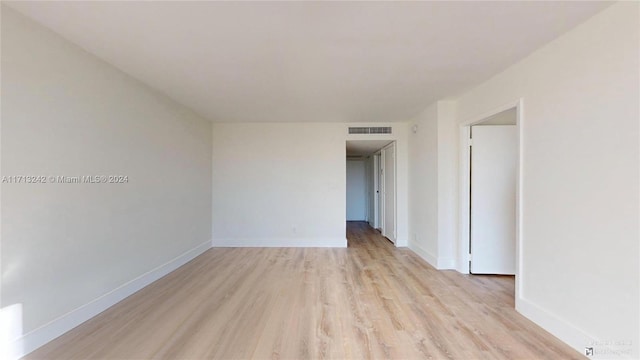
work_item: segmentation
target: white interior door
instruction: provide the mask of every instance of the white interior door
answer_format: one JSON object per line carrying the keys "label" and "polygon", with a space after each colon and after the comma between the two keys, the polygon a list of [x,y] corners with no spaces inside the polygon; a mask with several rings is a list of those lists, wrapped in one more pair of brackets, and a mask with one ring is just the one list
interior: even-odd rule
{"label": "white interior door", "polygon": [[367,158],[364,162],[365,166],[365,220],[368,224],[371,220],[371,208],[370,204],[372,200],[371,198],[372,188],[372,181],[370,176],[371,172],[371,167],[372,167],[370,159]]}
{"label": "white interior door", "polygon": [[384,222],[384,176],[383,178],[384,170],[384,155],[382,151],[377,155],[377,165],[378,191],[377,196],[378,202],[377,211],[376,228],[383,232]]}
{"label": "white interior door", "polygon": [[471,167],[470,250],[471,254],[471,273],[478,274],[515,274],[516,244],[516,208],[517,134],[516,125],[495,126],[472,126]]}
{"label": "white interior door", "polygon": [[379,188],[379,175],[380,171],[379,162],[379,155],[375,154],[372,158],[372,178],[373,186],[372,190],[373,192],[372,196],[373,200],[373,205],[372,218],[369,224],[374,228],[379,228],[379,197],[380,193]]}
{"label": "white interior door", "polygon": [[395,233],[396,229],[395,218],[396,220],[395,183],[395,143],[392,144],[383,149],[384,159],[384,171],[383,175],[384,181],[384,218],[383,235],[393,242],[395,243],[396,237]]}

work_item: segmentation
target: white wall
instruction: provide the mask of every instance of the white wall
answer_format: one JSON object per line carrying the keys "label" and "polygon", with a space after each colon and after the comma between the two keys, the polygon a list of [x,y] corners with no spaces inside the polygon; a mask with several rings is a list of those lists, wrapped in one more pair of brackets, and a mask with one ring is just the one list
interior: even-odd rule
{"label": "white wall", "polygon": [[455,103],[450,101],[440,101],[427,108],[410,123],[417,126],[416,132],[409,135],[410,186],[411,200],[410,204],[411,234],[409,247],[437,269],[452,269],[456,267],[457,219],[458,180],[457,176],[458,140],[458,126],[456,122],[456,110]]}
{"label": "white wall", "polygon": [[367,183],[365,161],[363,160],[346,160],[346,217],[347,221],[365,221],[367,217]]}
{"label": "white wall", "polygon": [[[581,352],[590,342],[633,342],[633,358],[640,357],[639,306],[639,132],[640,67],[639,54],[639,3],[617,3],[490,80],[460,97],[458,103],[459,118],[462,122],[477,118],[519,98],[523,99],[524,116],[522,120],[523,152],[521,291],[517,303],[518,310]],[[630,346],[613,347],[625,352]],[[605,347],[596,343],[596,349]]]}
{"label": "white wall", "polygon": [[[347,140],[397,140],[398,201],[398,246],[406,246],[407,223],[407,164],[406,124],[375,124],[374,126],[393,126],[393,134],[373,135],[348,135],[349,124],[334,123],[213,123],[213,246],[346,246],[346,155],[345,146]],[[373,126],[367,123],[359,123],[355,126]]]}
{"label": "white wall", "polygon": [[410,235],[409,247],[424,258],[428,262],[437,268],[438,248],[438,159],[438,107],[437,102],[421,113],[411,124],[417,125],[417,132],[409,134],[409,156],[410,162],[409,191],[411,195],[410,200]]}
{"label": "white wall", "polygon": [[184,261],[209,247],[211,236],[211,124],[142,84],[22,16],[3,6],[1,30],[2,40],[2,113],[1,154],[2,176],[45,176],[128,175],[127,184],[2,184],[2,256],[2,308],[18,303],[23,306],[24,351],[31,350],[165,273]]}
{"label": "white wall", "polygon": [[456,120],[456,104],[451,101],[439,101],[438,106],[438,170],[437,174],[438,180],[438,257],[437,268],[442,269],[454,269],[456,265],[456,253],[458,233],[458,144],[459,132]]}
{"label": "white wall", "polygon": [[346,167],[345,132],[343,124],[316,123],[312,124],[290,123],[248,123],[242,124],[214,123],[213,131],[213,246],[346,246],[345,220],[346,216]]}

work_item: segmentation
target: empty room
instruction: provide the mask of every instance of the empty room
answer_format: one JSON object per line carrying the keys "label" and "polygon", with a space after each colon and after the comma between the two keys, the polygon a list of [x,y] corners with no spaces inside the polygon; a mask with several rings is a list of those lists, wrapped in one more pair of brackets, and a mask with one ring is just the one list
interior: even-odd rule
{"label": "empty room", "polygon": [[0,359],[640,359],[640,2],[495,1],[438,2],[1,1],[0,12]]}

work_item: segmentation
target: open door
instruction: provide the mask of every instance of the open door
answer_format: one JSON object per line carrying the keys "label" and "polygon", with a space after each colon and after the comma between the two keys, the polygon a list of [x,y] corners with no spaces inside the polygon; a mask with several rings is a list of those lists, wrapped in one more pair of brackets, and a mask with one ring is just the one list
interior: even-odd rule
{"label": "open door", "polygon": [[381,227],[380,221],[381,217],[381,203],[380,198],[381,192],[380,169],[381,169],[380,162],[380,154],[373,154],[373,175],[372,173],[373,180],[373,218],[373,222],[371,226],[376,229],[380,229]]}
{"label": "open door", "polygon": [[395,142],[382,149],[384,167],[383,168],[383,179],[384,183],[383,187],[384,195],[384,207],[383,230],[382,234],[394,243],[396,239],[396,186],[395,181],[396,173],[395,154]]}
{"label": "open door", "polygon": [[518,149],[517,144],[517,129],[515,125],[483,125],[472,127],[471,165],[470,240],[471,265],[470,270],[472,274],[498,274],[511,275],[515,274],[516,258],[516,189]]}

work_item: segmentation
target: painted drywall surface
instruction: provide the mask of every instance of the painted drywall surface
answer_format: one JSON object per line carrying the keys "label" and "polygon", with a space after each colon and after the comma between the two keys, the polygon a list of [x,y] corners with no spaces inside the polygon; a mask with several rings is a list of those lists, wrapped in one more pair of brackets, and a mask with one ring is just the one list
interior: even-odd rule
{"label": "painted drywall surface", "polygon": [[456,267],[455,245],[457,241],[458,220],[457,216],[458,186],[457,173],[458,143],[458,125],[456,119],[456,104],[451,101],[439,101],[428,108],[411,122],[416,130],[409,136],[410,152],[410,199],[411,238],[410,247],[436,268],[441,269],[451,269]]}
{"label": "painted drywall surface", "polygon": [[46,176],[118,175],[129,176],[125,184],[2,184],[2,307],[22,303],[25,334],[87,303],[210,239],[211,199],[211,124],[40,26],[4,7],[2,11],[2,154],[2,176]]}
{"label": "painted drywall surface", "polygon": [[407,223],[407,164],[406,123],[378,124],[358,123],[353,126],[393,126],[393,134],[373,135],[348,135],[348,127],[353,124],[326,123],[213,123],[213,246],[346,246],[346,155],[345,146],[347,140],[395,140],[397,144],[397,178],[398,246],[406,246]]}
{"label": "painted drywall surface", "polygon": [[522,243],[521,303],[525,302],[540,310],[531,319],[540,323],[547,321],[545,327],[582,352],[588,341],[633,341],[633,358],[639,357],[639,233],[638,226],[639,204],[639,69],[639,3],[618,3],[537,51],[521,62],[460,97],[458,110],[460,121],[471,120],[522,97],[524,105],[523,132]]}
{"label": "painted drywall surface", "polygon": [[366,207],[367,203],[366,182],[365,160],[346,160],[346,215],[347,221],[362,221],[366,220]]}
{"label": "painted drywall surface", "polygon": [[456,265],[456,255],[458,231],[458,156],[459,129],[456,116],[456,103],[452,101],[438,101],[437,134],[437,193],[438,199],[437,203],[438,211],[438,247],[437,251],[438,257],[437,268],[442,269],[454,269]]}
{"label": "painted drywall surface", "polygon": [[433,266],[437,266],[438,247],[438,112],[437,102],[421,113],[412,123],[417,126],[416,133],[412,132],[409,136],[410,179],[409,183],[410,201],[410,238],[409,247],[421,255]]}
{"label": "painted drywall surface", "polygon": [[258,123],[235,124],[227,123],[214,123],[213,131],[213,246],[346,246],[345,222],[346,218],[346,160],[344,127],[340,124]]}

